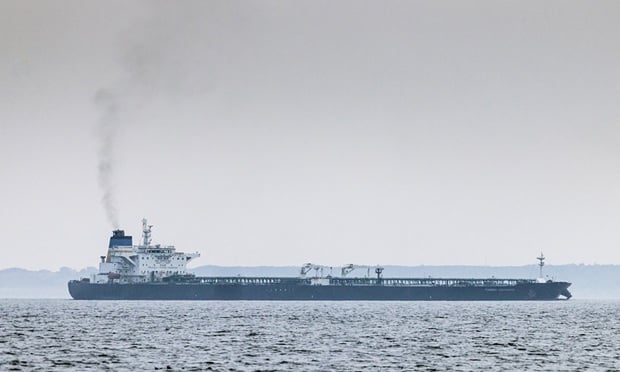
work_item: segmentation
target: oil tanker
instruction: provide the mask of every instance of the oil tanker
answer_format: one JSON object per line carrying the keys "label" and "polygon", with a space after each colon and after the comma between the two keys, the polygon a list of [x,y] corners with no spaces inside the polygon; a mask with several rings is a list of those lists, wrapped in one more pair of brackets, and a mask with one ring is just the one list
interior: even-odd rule
{"label": "oil tanker", "polygon": [[165,246],[151,243],[151,225],[142,219],[142,243],[133,246],[132,237],[125,234],[123,230],[115,230],[109,241],[107,254],[100,257],[99,272],[88,278],[68,281],[68,290],[73,299],[80,300],[326,300],[438,301],[515,300],[546,300],[569,299],[572,294],[567,290],[571,283],[543,279],[544,255],[539,256],[540,275],[538,279],[411,278],[383,277],[384,268],[363,266],[367,272],[366,277],[346,277],[359,266],[350,264],[342,267],[339,276],[323,275],[323,265],[303,264],[298,277],[204,277],[196,276],[187,270],[187,264],[200,254],[177,252],[174,246]]}

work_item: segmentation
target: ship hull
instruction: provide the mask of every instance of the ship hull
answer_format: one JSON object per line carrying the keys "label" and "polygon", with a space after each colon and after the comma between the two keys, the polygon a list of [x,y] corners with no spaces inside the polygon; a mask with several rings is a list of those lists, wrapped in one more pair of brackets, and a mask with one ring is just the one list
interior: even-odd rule
{"label": "ship hull", "polygon": [[246,300],[351,301],[479,301],[555,300],[561,297],[570,298],[568,290],[570,283],[562,282],[532,283],[520,283],[513,286],[402,286],[369,285],[359,286],[329,285],[313,285],[289,283],[267,284],[221,284],[161,282],[157,283],[134,283],[130,284],[114,283],[97,284],[86,281],[69,281],[68,288],[72,298],[80,300]]}

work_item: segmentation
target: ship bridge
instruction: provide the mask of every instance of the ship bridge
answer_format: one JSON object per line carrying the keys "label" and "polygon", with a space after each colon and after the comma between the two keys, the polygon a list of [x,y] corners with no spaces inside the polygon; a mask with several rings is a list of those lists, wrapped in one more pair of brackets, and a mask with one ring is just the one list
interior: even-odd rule
{"label": "ship bridge", "polygon": [[103,256],[99,266],[99,272],[93,280],[95,282],[106,282],[111,280],[125,283],[138,282],[160,281],[169,276],[182,275],[187,275],[187,264],[193,259],[199,257],[199,253],[189,253],[177,252],[174,246],[165,246],[158,244],[152,244],[151,239],[153,225],[148,225],[147,220],[142,219],[142,245],[132,245],[132,236],[126,236],[123,230],[115,230],[110,240],[107,256]]}

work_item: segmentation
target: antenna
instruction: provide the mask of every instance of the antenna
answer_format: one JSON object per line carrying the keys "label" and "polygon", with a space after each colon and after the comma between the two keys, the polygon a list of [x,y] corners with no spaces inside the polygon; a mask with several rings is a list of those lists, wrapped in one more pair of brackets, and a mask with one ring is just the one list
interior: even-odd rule
{"label": "antenna", "polygon": [[147,223],[147,219],[143,217],[142,221],[143,229],[143,245],[146,246],[150,246],[151,242],[151,229],[154,225],[148,225]]}
{"label": "antenna", "polygon": [[381,281],[381,276],[384,269],[383,267],[378,266],[375,268],[375,272],[377,275],[377,280],[380,281]]}
{"label": "antenna", "polygon": [[540,276],[538,277],[543,278],[543,270],[544,262],[545,258],[541,250],[541,253],[539,257],[537,257],[537,260],[539,260],[540,274]]}

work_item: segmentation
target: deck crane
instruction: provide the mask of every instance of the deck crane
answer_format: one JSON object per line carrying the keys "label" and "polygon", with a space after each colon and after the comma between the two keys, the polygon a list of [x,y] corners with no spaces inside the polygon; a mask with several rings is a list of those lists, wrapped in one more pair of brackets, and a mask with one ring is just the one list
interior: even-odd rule
{"label": "deck crane", "polygon": [[357,267],[353,264],[345,264],[341,269],[341,276],[344,277],[349,273],[355,269]]}
{"label": "deck crane", "polygon": [[367,270],[366,277],[370,277],[370,270],[374,268],[374,271],[377,275],[377,277],[379,280],[384,269],[383,267],[376,265],[378,266],[357,265],[351,264],[347,264],[342,267],[341,272],[341,276],[344,277],[351,272],[356,269],[360,268],[364,268]]}
{"label": "deck crane", "polygon": [[[305,263],[301,268],[300,273],[301,277],[305,277],[307,273],[314,269],[315,273],[315,277],[323,277],[324,268],[325,269],[329,269],[330,271],[330,276],[332,267],[324,266],[325,265],[320,265],[309,263]],[[320,270],[320,274],[319,276],[319,272]]]}

